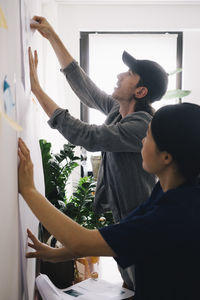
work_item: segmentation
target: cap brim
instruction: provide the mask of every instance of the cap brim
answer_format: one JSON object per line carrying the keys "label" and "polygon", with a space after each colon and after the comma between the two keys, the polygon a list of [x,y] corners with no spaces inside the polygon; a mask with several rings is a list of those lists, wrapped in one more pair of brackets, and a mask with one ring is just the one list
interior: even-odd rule
{"label": "cap brim", "polygon": [[136,59],[129,54],[128,52],[124,51],[122,57],[122,59],[124,63],[125,64],[133,71],[137,73],[139,70],[138,71],[138,66],[137,59]]}

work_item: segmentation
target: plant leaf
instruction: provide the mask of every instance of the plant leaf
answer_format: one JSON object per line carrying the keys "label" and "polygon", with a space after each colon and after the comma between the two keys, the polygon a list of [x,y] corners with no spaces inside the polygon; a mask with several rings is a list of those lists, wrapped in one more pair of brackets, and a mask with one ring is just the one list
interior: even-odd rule
{"label": "plant leaf", "polygon": [[169,100],[170,99],[178,98],[182,98],[189,95],[191,92],[190,90],[186,90],[176,89],[174,90],[168,90],[164,96],[163,95],[163,99]]}
{"label": "plant leaf", "polygon": [[169,76],[180,73],[181,71],[182,73],[182,68],[177,68],[177,69],[172,71],[168,73]]}

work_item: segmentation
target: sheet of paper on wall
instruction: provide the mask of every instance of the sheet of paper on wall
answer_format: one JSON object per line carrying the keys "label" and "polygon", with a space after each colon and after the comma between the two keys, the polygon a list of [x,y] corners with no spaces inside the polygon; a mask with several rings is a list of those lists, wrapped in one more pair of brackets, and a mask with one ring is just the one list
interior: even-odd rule
{"label": "sheet of paper on wall", "polygon": [[35,31],[30,28],[30,23],[32,22],[30,9],[27,0],[21,0],[20,2],[21,20],[21,24],[22,48],[21,46],[22,52],[22,80],[26,94],[30,94],[30,88],[29,69],[28,48],[30,45],[31,47],[31,42],[32,36],[34,32]]}
{"label": "sheet of paper on wall", "polygon": [[88,300],[117,300],[126,299],[134,295],[134,292],[125,288],[122,288],[120,284],[114,284],[101,279],[93,280],[95,279],[89,279],[85,280],[65,289],[59,289],[53,285],[48,276],[44,274],[40,274],[36,279],[36,285],[43,300],[63,300],[67,299]]}
{"label": "sheet of paper on wall", "polygon": [[0,28],[4,28],[7,29],[8,28],[5,16],[3,11],[1,7],[0,8]]}
{"label": "sheet of paper on wall", "polygon": [[20,272],[23,295],[24,296],[23,299],[29,299],[28,292],[28,288],[26,272],[27,268],[27,261],[25,258],[25,253],[27,252],[25,246],[25,244],[27,248],[28,242],[28,238],[26,234],[26,241],[24,241],[22,218],[22,214],[20,211],[21,206],[20,204],[23,202],[22,197],[23,196],[19,195],[19,206],[18,205],[19,213],[19,238],[20,244],[19,242],[20,250]]}
{"label": "sheet of paper on wall", "polygon": [[9,116],[11,116],[12,111],[14,106],[15,106],[14,100],[12,94],[10,85],[7,80],[6,77],[5,77],[3,85],[3,93],[4,107],[5,113]]}

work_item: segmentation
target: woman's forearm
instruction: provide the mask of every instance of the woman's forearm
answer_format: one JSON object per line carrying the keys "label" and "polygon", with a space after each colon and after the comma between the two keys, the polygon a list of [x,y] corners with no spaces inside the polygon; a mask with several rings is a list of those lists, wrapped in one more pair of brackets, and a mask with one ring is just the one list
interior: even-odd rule
{"label": "woman's forearm", "polygon": [[23,191],[22,194],[23,197],[33,212],[40,221],[49,232],[55,237],[64,245],[69,249],[73,248],[76,238],[80,233],[84,229],[58,210],[44,197],[35,189],[28,189],[30,190]]}
{"label": "woman's forearm", "polygon": [[81,226],[68,217],[58,210],[44,197],[35,189],[33,188],[22,192],[23,197],[33,212],[40,221],[49,232],[55,237],[66,247],[66,251],[64,250],[60,250],[62,259],[66,260],[86,256],[92,256],[90,255],[98,256],[102,255],[109,256],[115,256],[115,254],[102,237],[98,230],[89,230]]}

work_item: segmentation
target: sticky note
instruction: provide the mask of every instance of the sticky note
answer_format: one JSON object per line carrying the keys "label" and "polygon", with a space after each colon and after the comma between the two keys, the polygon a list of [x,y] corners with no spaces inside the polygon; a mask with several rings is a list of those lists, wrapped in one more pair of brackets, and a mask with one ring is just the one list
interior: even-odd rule
{"label": "sticky note", "polygon": [[1,27],[7,29],[8,28],[5,16],[1,7],[0,8],[0,29]]}
{"label": "sticky note", "polygon": [[4,107],[6,114],[11,115],[12,110],[15,104],[13,98],[10,86],[5,76],[3,87],[3,93]]}
{"label": "sticky note", "polygon": [[0,109],[0,115],[13,129],[17,131],[21,131],[23,130],[21,126],[18,124],[5,113],[2,111],[1,106]]}

